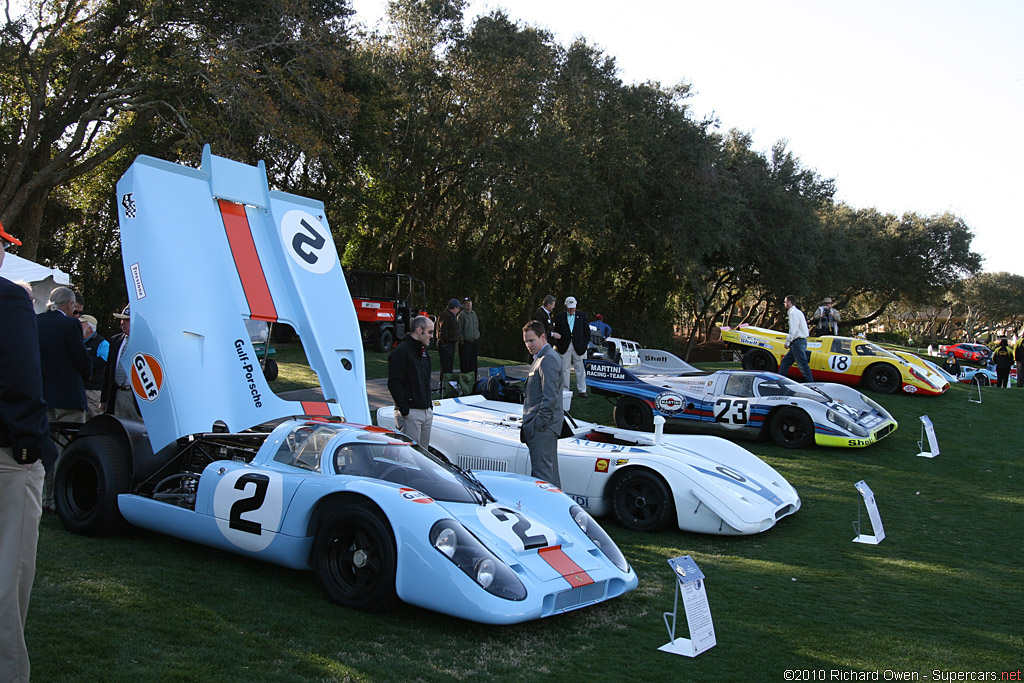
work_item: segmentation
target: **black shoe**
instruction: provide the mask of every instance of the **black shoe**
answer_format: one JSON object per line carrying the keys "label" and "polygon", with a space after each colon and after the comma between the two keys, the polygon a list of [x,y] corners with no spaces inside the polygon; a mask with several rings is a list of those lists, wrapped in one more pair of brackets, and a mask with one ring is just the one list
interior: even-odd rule
{"label": "black shoe", "polygon": [[586,392],[585,392],[578,394],[578,398],[587,398],[588,396]]}

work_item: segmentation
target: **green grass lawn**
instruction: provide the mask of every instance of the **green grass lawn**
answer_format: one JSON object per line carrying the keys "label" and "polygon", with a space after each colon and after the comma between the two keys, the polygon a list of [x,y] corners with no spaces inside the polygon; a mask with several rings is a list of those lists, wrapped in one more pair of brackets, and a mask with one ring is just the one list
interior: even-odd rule
{"label": "green grass lawn", "polygon": [[[422,680],[781,681],[789,669],[823,670],[830,681],[832,669],[865,672],[910,671],[932,679],[935,671],[1018,671],[1024,658],[1022,530],[1024,523],[1024,450],[1021,446],[1024,390],[985,388],[982,405],[967,402],[967,386],[955,386],[944,397],[876,396],[900,422],[900,430],[871,448],[788,451],[766,442],[743,442],[783,474],[799,491],[804,507],[762,535],[726,538],[670,531],[646,535],[630,532],[607,519],[602,522],[639,573],[640,587],[619,599],[545,620],[508,627],[483,626],[404,605],[386,613],[366,614],[330,605],[320,593],[312,573],[288,570],[142,530],[98,540],[66,533],[54,515],[45,515],[41,527],[37,576],[26,630],[35,681],[371,681]],[[691,554],[703,570],[719,645],[694,659],[657,652],[669,639],[661,615],[672,608],[674,585],[666,559]],[[864,478],[874,491],[887,536],[878,547],[852,543],[860,498],[853,485]],[[917,457],[921,414],[934,421],[942,454],[933,460]],[[612,403],[600,396],[573,402],[576,416],[610,424]],[[386,374],[384,354],[368,354],[368,375]]]}

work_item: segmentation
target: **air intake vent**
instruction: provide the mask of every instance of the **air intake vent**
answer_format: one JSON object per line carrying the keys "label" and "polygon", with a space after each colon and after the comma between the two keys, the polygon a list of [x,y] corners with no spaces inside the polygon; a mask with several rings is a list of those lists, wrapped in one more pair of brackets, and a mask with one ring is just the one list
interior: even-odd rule
{"label": "air intake vent", "polygon": [[458,459],[458,463],[460,467],[470,470],[478,470],[508,472],[508,463],[505,461],[475,456],[459,454]]}

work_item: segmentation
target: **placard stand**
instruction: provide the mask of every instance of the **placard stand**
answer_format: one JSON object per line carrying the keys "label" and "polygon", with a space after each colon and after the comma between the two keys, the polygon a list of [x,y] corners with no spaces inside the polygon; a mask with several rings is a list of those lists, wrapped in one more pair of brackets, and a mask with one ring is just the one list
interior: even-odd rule
{"label": "placard stand", "polygon": [[[693,657],[717,645],[709,606],[704,586],[704,575],[689,555],[667,560],[676,578],[674,604],[673,611],[662,613],[671,642],[658,648],[662,652]],[[682,591],[684,608],[691,638],[675,637],[679,597]]]}
{"label": "placard stand", "polygon": [[[921,457],[934,458],[940,454],[934,427],[929,417],[925,415],[920,417],[921,424],[921,439],[917,443],[919,450],[917,456]],[[929,447],[928,451],[924,450],[924,445],[926,438]]]}
{"label": "placard stand", "polygon": [[886,537],[873,493],[864,480],[855,483],[855,487],[861,494],[863,503],[866,507],[873,531],[875,535],[868,535],[861,533],[861,503],[858,504],[858,516],[856,521],[852,523],[855,531],[858,535],[852,541],[857,543],[877,545]]}
{"label": "placard stand", "polygon": [[[977,373],[974,378],[974,379],[969,385],[968,402],[982,404],[982,386],[980,380],[981,373]],[[974,393],[975,385],[977,388],[977,397],[975,400]]]}

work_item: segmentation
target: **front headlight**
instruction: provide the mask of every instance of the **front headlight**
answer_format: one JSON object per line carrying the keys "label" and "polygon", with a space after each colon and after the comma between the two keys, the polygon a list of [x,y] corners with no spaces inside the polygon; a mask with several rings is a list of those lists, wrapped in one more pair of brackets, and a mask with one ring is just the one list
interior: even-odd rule
{"label": "front headlight", "polygon": [[826,414],[827,419],[842,428],[860,437],[866,437],[868,434],[867,430],[852,420],[834,410],[829,409]]}
{"label": "front headlight", "polygon": [[625,573],[629,573],[629,565],[622,553],[607,534],[587,512],[577,505],[572,505],[569,511],[575,522],[600,551],[621,571]]}
{"label": "front headlight", "polygon": [[513,571],[490,551],[471,533],[460,523],[452,519],[441,519],[433,525],[429,534],[430,542],[441,554],[451,561],[486,591],[500,598],[519,602],[527,597],[527,592],[523,584]]}

